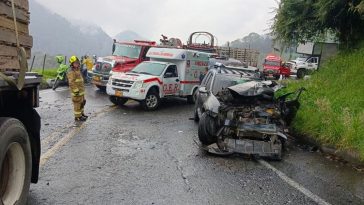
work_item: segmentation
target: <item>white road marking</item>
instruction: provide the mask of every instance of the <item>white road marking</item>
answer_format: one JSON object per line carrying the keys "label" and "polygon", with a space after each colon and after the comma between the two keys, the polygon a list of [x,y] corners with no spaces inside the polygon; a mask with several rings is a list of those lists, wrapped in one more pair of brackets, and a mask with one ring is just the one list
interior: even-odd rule
{"label": "white road marking", "polygon": [[260,164],[276,173],[280,178],[292,187],[299,191],[303,194],[317,203],[317,204],[322,205],[331,205],[331,204],[327,202],[307,189],[301,185],[290,178],[282,172],[277,169],[271,165],[267,162],[263,160],[258,160],[258,161]]}
{"label": "white road marking", "polygon": [[[112,107],[108,107],[100,111],[93,114],[89,120],[83,123],[78,127],[71,128],[70,132],[69,132],[52,147],[49,149],[41,156],[40,161],[40,167],[43,167],[50,158],[51,158],[64,146],[75,136],[83,129],[89,124],[93,122],[90,122],[90,119],[98,117],[113,110],[117,108],[117,106],[110,106]],[[42,143],[44,143],[43,140]]]}

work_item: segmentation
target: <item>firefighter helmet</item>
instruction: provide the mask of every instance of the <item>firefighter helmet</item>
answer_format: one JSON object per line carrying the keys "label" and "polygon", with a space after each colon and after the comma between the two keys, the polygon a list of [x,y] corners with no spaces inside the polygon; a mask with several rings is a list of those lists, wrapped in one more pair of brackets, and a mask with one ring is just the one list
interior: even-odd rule
{"label": "firefighter helmet", "polygon": [[72,64],[77,61],[78,61],[80,60],[76,57],[78,56],[73,56],[69,59],[69,63]]}

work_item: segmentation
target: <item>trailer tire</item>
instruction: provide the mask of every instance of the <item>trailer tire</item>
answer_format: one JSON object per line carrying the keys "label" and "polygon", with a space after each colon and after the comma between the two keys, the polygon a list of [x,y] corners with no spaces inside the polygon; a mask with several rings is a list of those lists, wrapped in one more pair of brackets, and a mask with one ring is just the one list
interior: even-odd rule
{"label": "trailer tire", "polygon": [[23,124],[19,120],[11,118],[0,118],[0,196],[4,205],[13,204],[26,204],[31,180],[32,166],[32,160],[31,147],[28,134]]}
{"label": "trailer tire", "polygon": [[118,97],[114,96],[109,96],[109,100],[115,105],[121,106],[125,104],[128,100],[127,98]]}
{"label": "trailer tire", "polygon": [[216,122],[213,117],[212,117],[206,113],[203,113],[199,121],[198,132],[198,136],[201,143],[206,146],[206,145],[210,145],[217,142],[217,139],[215,135],[216,131]]}
{"label": "trailer tire", "polygon": [[158,93],[155,89],[151,88],[153,89],[149,90],[146,96],[145,100],[141,101],[141,104],[144,110],[151,111],[157,110],[160,104],[160,98]]}
{"label": "trailer tire", "polygon": [[306,70],[303,68],[299,69],[298,68],[297,75],[297,79],[303,79],[304,78],[306,74]]}

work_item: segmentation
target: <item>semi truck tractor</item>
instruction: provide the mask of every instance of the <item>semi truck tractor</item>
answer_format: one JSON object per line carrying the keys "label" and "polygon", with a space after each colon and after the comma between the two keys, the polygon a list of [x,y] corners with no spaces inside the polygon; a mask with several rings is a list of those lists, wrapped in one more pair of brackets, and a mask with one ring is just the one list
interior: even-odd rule
{"label": "semi truck tractor", "polygon": [[39,106],[39,88],[42,78],[38,74],[27,72],[27,58],[29,58],[33,40],[29,33],[29,2],[26,0],[2,0],[0,3],[0,204],[8,205],[19,204],[26,204],[30,183],[37,183],[38,179],[40,155],[40,117],[34,108]]}

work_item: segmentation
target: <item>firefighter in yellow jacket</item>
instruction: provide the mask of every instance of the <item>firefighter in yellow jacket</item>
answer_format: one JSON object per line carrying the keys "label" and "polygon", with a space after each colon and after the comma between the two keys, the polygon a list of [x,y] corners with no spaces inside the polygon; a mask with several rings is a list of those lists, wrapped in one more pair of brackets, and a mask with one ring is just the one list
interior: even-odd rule
{"label": "firefighter in yellow jacket", "polygon": [[84,107],[86,103],[84,96],[85,95],[84,80],[81,73],[80,68],[80,63],[79,59],[75,56],[72,56],[69,61],[70,63],[70,69],[67,75],[70,89],[72,97],[72,101],[74,106],[74,109],[75,121],[86,121],[88,117],[84,113]]}

